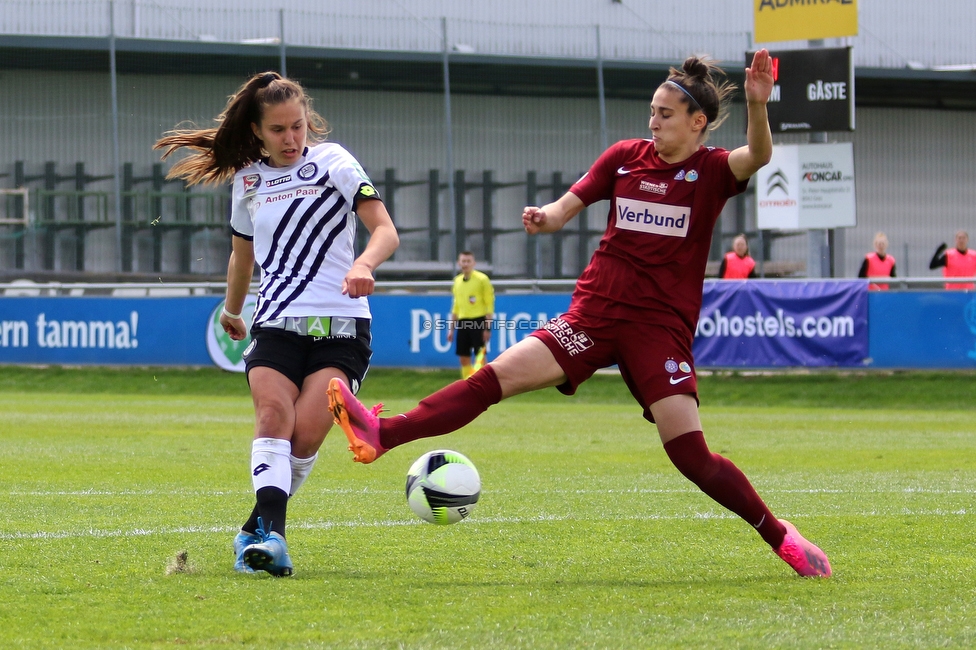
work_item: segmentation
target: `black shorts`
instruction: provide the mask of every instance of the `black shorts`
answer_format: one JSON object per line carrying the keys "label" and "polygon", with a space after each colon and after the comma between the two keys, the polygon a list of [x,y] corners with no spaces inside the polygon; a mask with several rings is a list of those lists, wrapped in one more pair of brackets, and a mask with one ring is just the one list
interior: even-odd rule
{"label": "black shorts", "polygon": [[251,333],[252,340],[243,356],[247,374],[255,367],[269,367],[281,373],[293,382],[298,388],[302,388],[305,377],[325,368],[337,368],[346,374],[353,392],[357,392],[368,370],[372,351],[370,347],[371,339],[369,319],[356,319],[356,337],[319,337],[300,334],[280,329],[252,328]]}
{"label": "black shorts", "polygon": [[485,345],[483,335],[486,325],[486,317],[471,319],[460,319],[456,322],[455,327],[456,354],[460,357],[469,357],[475,354]]}

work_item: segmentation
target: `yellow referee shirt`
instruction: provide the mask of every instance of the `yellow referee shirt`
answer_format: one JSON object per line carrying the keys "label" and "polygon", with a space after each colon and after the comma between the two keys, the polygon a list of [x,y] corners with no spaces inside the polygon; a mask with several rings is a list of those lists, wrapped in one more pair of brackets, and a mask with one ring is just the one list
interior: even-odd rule
{"label": "yellow referee shirt", "polygon": [[477,270],[473,270],[469,279],[465,280],[463,273],[455,277],[453,287],[453,302],[451,311],[457,319],[468,319],[481,318],[494,313],[494,292],[490,280],[487,275]]}

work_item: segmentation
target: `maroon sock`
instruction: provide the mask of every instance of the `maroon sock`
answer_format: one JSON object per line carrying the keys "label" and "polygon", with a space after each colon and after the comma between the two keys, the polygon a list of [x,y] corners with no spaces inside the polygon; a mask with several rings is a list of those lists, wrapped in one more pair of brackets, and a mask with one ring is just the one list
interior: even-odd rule
{"label": "maroon sock", "polygon": [[701,431],[694,431],[679,436],[664,445],[665,451],[677,469],[687,478],[697,485],[702,491],[721,505],[738,515],[755,528],[762,538],[775,549],[779,547],[786,533],[785,527],[776,519],[745,476],[730,460],[710,452]]}
{"label": "maroon sock", "polygon": [[486,365],[468,379],[456,381],[422,400],[415,408],[406,413],[380,420],[380,441],[384,448],[389,449],[417,439],[442,435],[455,431],[472,421],[491,406],[502,400],[502,390],[492,365]]}

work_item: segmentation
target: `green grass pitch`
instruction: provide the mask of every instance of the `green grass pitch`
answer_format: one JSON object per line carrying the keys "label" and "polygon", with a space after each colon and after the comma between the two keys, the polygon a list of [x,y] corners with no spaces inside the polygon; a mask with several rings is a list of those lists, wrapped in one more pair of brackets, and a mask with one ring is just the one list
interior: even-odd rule
{"label": "green grass pitch", "polygon": [[[253,502],[247,469],[253,414],[243,377],[211,370],[0,368],[0,648],[771,648],[968,648],[976,646],[976,375],[961,373],[718,375],[701,377],[702,414],[708,443],[743,469],[778,516],[788,518],[829,554],[836,575],[830,580],[801,580],[750,529],[677,474],[618,376],[597,376],[572,399],[548,390],[503,402],[458,433],[399,447],[371,466],[354,465],[338,429],[329,434],[314,473],[290,505],[288,540],[297,575],[284,579],[233,573],[231,539]],[[435,448],[457,449],[473,460],[482,475],[483,497],[468,520],[446,528],[423,523],[410,512],[403,495],[406,470],[417,456]],[[373,370],[363,391],[364,402],[384,401],[394,413],[411,408],[421,396],[453,379],[454,373]]]}

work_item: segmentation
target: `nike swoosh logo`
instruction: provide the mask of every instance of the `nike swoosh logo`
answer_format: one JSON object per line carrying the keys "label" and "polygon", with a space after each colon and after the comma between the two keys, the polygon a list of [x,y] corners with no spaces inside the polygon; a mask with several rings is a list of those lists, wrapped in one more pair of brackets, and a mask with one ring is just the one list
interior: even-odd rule
{"label": "nike swoosh logo", "polygon": [[691,375],[687,375],[685,376],[677,379],[671,375],[670,380],[671,385],[675,385],[680,383],[686,380],[691,378]]}
{"label": "nike swoosh logo", "polygon": [[625,169],[625,167],[621,166],[623,167],[618,168],[617,173],[619,175],[626,175],[630,173],[630,170]]}

